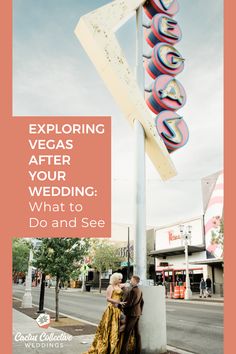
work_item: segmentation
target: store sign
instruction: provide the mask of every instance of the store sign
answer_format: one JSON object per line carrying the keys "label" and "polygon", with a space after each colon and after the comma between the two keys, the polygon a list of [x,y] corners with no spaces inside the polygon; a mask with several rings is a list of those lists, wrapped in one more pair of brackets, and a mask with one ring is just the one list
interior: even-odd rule
{"label": "store sign", "polygon": [[[179,224],[178,224],[167,227],[164,227],[160,229],[156,230],[156,243],[155,241],[157,251],[162,251],[168,249],[176,248],[181,246],[184,247],[184,244],[182,239],[181,238],[179,228]],[[201,246],[204,244],[203,239],[203,225],[202,218],[199,218],[182,224],[185,225],[191,225],[192,227],[191,241],[191,245],[196,246]]]}
{"label": "store sign", "polygon": [[[174,230],[170,230],[168,231],[169,241],[169,245],[172,241],[173,242],[177,240],[181,240],[181,238],[180,234],[176,234],[172,231]],[[182,245],[182,242],[181,243]]]}
{"label": "store sign", "polygon": [[151,0],[144,4],[145,14],[152,19],[150,26],[145,32],[145,37],[147,42],[153,49],[150,58],[146,60],[144,65],[147,72],[154,81],[151,89],[147,90],[146,98],[146,102],[151,111],[156,114],[156,129],[163,140],[169,152],[173,152],[187,143],[189,134],[187,125],[182,116],[175,115],[173,112],[183,107],[186,101],[186,93],[181,83],[174,77],[184,70],[184,59],[182,55],[174,46],[181,39],[182,35],[181,30],[178,23],[171,17],[177,13],[179,6],[176,0],[171,1]]}

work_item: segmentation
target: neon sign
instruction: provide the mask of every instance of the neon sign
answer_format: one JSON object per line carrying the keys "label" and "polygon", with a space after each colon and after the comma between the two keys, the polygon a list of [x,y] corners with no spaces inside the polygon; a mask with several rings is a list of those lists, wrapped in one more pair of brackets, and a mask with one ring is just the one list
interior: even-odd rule
{"label": "neon sign", "polygon": [[[87,53],[91,59],[98,72],[131,125],[138,119],[141,123],[145,132],[145,148],[147,153],[160,175],[162,180],[166,180],[176,175],[176,170],[166,146],[157,130],[151,113],[144,99],[132,69],[129,65],[115,34],[116,29],[130,18],[137,9],[147,1],[143,0],[114,0],[104,6],[81,17],[79,22],[75,29],[75,33]],[[168,58],[170,67],[177,59],[178,55],[170,53]],[[171,2],[166,1],[162,1],[160,6],[169,7],[167,13],[172,10]],[[172,32],[171,25],[169,22],[167,31]],[[171,58],[175,57],[174,61]],[[182,65],[178,63],[178,66]]]}
{"label": "neon sign", "polygon": [[181,53],[173,46],[180,41],[182,37],[182,33],[178,23],[171,17],[177,13],[179,6],[177,0],[149,0],[144,5],[144,10],[147,16],[152,20],[150,25],[145,32],[145,38],[148,44],[153,48],[151,56],[145,61],[144,66],[150,77],[155,80],[151,87],[146,91],[145,98],[147,105],[152,112],[156,114],[155,123],[158,133],[163,140],[169,152],[172,152],[186,144],[189,136],[187,125],[181,116],[176,113],[177,110],[183,107],[186,101],[186,95],[183,85],[174,77],[183,71],[184,67],[184,59]]}

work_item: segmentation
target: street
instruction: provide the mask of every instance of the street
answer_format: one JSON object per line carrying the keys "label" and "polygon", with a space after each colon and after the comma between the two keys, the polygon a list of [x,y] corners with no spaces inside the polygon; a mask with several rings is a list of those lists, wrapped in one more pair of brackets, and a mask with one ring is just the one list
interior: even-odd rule
{"label": "street", "polygon": [[[167,301],[167,344],[176,347],[199,354],[223,354],[223,304],[218,304],[212,303],[204,304],[200,302],[192,303],[170,301]],[[60,290],[60,295],[59,309],[62,313],[98,324],[102,313],[107,305],[103,295],[96,293],[83,293],[77,289]],[[54,299],[55,293],[54,288],[45,288],[45,307],[54,310]],[[24,286],[20,285],[13,285],[13,296],[21,299],[24,294]],[[39,297],[39,287],[32,289],[33,303],[38,305]]]}

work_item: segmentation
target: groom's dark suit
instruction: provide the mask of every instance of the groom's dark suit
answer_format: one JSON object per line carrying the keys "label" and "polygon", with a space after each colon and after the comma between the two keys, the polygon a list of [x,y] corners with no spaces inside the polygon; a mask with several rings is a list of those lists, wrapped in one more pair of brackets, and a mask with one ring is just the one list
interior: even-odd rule
{"label": "groom's dark suit", "polygon": [[136,346],[135,344],[135,354],[141,354],[141,338],[138,325],[139,319],[142,313],[143,306],[144,304],[142,292],[137,286],[133,286],[126,296],[124,300],[126,304],[124,307],[124,312],[126,316],[126,324],[122,346],[121,350],[121,354],[126,354],[128,351],[128,345],[130,336],[133,330],[134,332]]}

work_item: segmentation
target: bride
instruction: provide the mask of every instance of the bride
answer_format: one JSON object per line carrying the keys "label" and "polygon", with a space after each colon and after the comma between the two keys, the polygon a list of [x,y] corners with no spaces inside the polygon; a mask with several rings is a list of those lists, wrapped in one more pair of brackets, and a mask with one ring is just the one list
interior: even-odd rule
{"label": "bride", "polygon": [[120,354],[121,344],[122,344],[121,321],[121,315],[122,317],[121,307],[126,303],[122,301],[123,290],[121,289],[127,284],[121,284],[121,283],[123,277],[121,273],[113,273],[110,278],[110,284],[107,289],[106,294],[106,298],[109,304],[108,305],[97,328],[94,340],[91,346],[88,351],[83,354]]}

